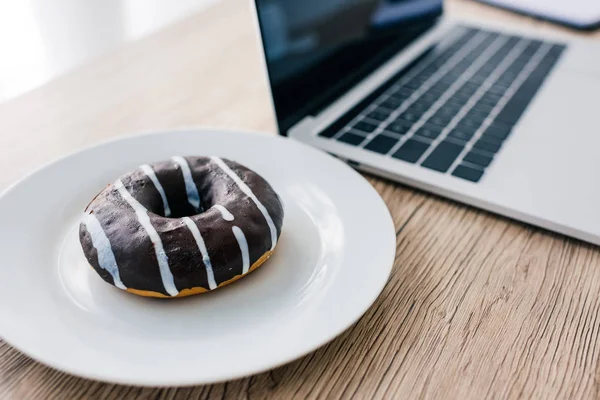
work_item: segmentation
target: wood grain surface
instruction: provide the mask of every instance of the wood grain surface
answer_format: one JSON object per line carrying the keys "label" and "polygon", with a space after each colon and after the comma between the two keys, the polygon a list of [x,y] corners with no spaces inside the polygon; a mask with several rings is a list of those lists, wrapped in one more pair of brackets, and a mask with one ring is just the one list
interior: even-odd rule
{"label": "wood grain surface", "polygon": [[[176,389],[140,388],[106,384],[73,377],[40,365],[2,342],[0,346],[0,399],[162,399],[413,398],[600,398],[600,254],[598,248],[502,218],[373,177],[368,178],[388,204],[397,230],[397,257],[391,278],[380,297],[360,321],[331,343],[293,363],[259,375],[217,385]],[[228,0],[143,40],[127,45],[47,85],[0,106],[0,190],[37,167],[61,155],[104,140],[141,131],[199,125],[276,132],[251,9],[246,0]],[[533,25],[545,24],[466,1],[448,1],[449,14]],[[599,33],[587,35],[600,39]]]}

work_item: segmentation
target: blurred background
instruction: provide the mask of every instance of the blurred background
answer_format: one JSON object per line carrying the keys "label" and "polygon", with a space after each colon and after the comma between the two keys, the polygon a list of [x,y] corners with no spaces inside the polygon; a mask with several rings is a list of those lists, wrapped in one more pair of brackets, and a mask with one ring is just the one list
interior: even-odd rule
{"label": "blurred background", "polygon": [[0,102],[10,99],[38,87],[94,58],[112,50],[126,42],[139,39],[187,17],[220,0],[102,0],[98,1],[76,0],[15,0],[13,1],[0,1],[0,53],[3,57],[0,66]]}

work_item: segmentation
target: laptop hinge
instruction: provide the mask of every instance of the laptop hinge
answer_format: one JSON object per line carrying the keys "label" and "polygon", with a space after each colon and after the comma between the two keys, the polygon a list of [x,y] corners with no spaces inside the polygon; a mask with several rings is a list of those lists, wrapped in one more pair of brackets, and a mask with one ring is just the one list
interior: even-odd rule
{"label": "laptop hinge", "polygon": [[293,133],[303,131],[314,131],[315,127],[315,117],[311,116],[306,116],[291,127],[287,132],[288,136],[292,136]]}

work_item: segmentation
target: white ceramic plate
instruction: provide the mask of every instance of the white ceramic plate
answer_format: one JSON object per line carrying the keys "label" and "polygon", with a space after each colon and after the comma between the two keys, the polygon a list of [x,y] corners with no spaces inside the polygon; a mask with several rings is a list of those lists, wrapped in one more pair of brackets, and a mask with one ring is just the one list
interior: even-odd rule
{"label": "white ceramic plate", "polygon": [[[376,299],[388,279],[395,255],[395,238],[393,224],[385,204],[365,179],[343,163],[321,152],[290,140],[253,134],[191,130],[146,134],[113,141],[70,155],[39,170],[7,190],[0,198],[0,269],[0,335],[10,344],[45,364],[76,375],[116,383],[161,386],[201,384],[237,378],[269,369],[298,358],[328,342],[355,322]],[[77,227],[84,208],[94,195],[117,177],[141,164],[169,158],[174,155],[218,155],[240,162],[265,177],[283,199],[286,213],[281,238],[274,255],[266,264],[240,281],[213,292],[181,299],[166,300],[143,298],[119,290],[103,282],[87,264],[79,245]]]}

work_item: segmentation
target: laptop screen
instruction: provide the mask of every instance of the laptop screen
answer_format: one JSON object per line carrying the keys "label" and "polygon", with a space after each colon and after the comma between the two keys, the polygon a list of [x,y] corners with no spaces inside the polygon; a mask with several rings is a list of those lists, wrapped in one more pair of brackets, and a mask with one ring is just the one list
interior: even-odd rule
{"label": "laptop screen", "polygon": [[277,119],[280,133],[285,134],[290,127],[304,116],[317,113],[431,27],[442,12],[442,0],[256,0],[257,9]]}

